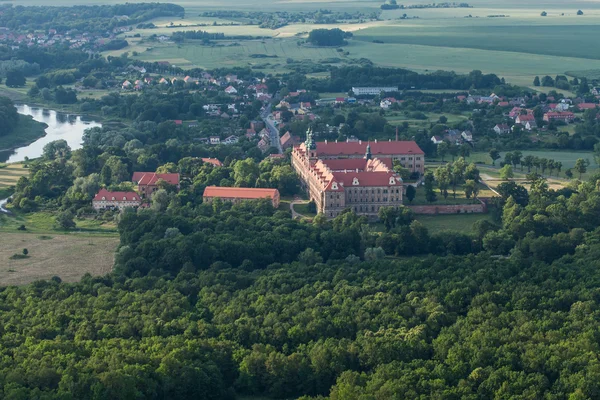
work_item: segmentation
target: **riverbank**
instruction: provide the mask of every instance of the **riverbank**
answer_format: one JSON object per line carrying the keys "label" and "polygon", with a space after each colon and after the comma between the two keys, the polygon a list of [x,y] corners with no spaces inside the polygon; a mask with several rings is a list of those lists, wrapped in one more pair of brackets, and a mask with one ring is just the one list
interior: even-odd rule
{"label": "riverbank", "polygon": [[0,136],[0,151],[5,151],[12,150],[19,147],[26,146],[45,136],[48,125],[44,123],[36,121],[31,116],[19,114],[19,123],[15,130],[9,134],[4,136]]}

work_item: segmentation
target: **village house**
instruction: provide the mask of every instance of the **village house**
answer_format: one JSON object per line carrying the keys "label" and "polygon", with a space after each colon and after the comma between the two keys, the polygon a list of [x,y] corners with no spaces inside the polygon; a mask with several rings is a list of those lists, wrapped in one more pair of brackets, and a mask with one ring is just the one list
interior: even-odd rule
{"label": "village house", "polygon": [[547,122],[554,121],[562,121],[566,123],[570,123],[571,122],[575,119],[575,115],[571,112],[549,112],[544,114],[543,119],[543,120]]}
{"label": "village house", "polygon": [[134,172],[132,179],[132,182],[138,186],[138,193],[143,197],[150,199],[153,193],[158,190],[158,182],[163,181],[179,189],[180,181],[180,177],[178,173],[164,173],[164,174],[152,172]]}
{"label": "village house", "polygon": [[224,139],[223,144],[229,145],[234,144],[239,142],[239,138],[237,136],[233,135],[231,135]]}
{"label": "village house", "polygon": [[277,189],[257,188],[243,188],[208,186],[204,190],[203,198],[204,202],[209,203],[213,202],[217,197],[223,201],[238,203],[242,201],[266,199],[270,199],[274,208],[278,208],[280,201],[280,194]]}
{"label": "village house", "polygon": [[510,131],[510,127],[506,124],[496,124],[493,129],[496,133],[500,135],[509,133]]}
{"label": "village house", "polygon": [[121,210],[128,207],[139,207],[141,204],[140,194],[133,192],[110,192],[105,189],[101,189],[95,196],[92,201],[92,207],[96,210],[104,210],[117,209]]}
{"label": "village house", "polygon": [[223,165],[221,161],[215,158],[201,158],[204,164],[205,163],[211,164],[216,167],[222,167]]}
{"label": "village house", "polygon": [[473,137],[471,132],[469,131],[464,131],[461,133],[461,137],[462,137],[464,141],[468,142],[472,142],[473,141]]}
{"label": "village house", "polygon": [[435,143],[433,144],[438,145],[442,143],[444,139],[438,136],[432,136],[431,139],[432,143]]}
{"label": "village house", "polygon": [[288,130],[280,139],[281,146],[284,151],[289,148],[299,144],[300,140],[300,138],[296,136],[292,136],[290,132]]}
{"label": "village house", "polygon": [[518,114],[515,119],[515,123],[523,125],[527,122],[535,121],[535,118],[533,114]]}
{"label": "village house", "polygon": [[264,153],[265,152],[269,149],[270,145],[269,139],[265,137],[266,138],[262,138],[258,143],[257,146],[259,150]]}
{"label": "village house", "polygon": [[232,95],[230,94],[236,94],[238,93],[237,88],[236,90],[233,86],[229,86],[225,89],[225,93]]}
{"label": "village house", "polygon": [[209,139],[209,141],[211,145],[215,145],[220,144],[220,137],[218,136],[210,136]]}
{"label": "village house", "polygon": [[595,109],[599,107],[599,104],[593,103],[581,103],[577,104],[577,106],[580,110]]}
{"label": "village house", "polygon": [[352,87],[352,91],[355,96],[370,95],[379,95],[383,92],[396,92],[398,91],[398,87],[394,87],[388,86],[390,87]]}

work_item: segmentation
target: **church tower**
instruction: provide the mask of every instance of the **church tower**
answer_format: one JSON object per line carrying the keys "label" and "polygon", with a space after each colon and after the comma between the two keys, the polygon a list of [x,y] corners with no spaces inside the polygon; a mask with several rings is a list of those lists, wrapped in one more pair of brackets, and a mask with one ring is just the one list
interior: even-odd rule
{"label": "church tower", "polygon": [[314,142],[314,137],[313,132],[311,127],[307,131],[307,137],[305,143],[307,154],[309,159],[316,159],[317,157],[317,146],[315,140]]}
{"label": "church tower", "polygon": [[366,152],[364,157],[367,161],[372,159],[372,157],[370,143],[369,143],[366,148]]}

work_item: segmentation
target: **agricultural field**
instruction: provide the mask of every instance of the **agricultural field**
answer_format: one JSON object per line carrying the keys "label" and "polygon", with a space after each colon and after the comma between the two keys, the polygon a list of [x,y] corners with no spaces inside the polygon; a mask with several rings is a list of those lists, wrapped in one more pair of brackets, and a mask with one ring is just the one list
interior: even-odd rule
{"label": "agricultural field", "polygon": [[204,46],[197,43],[185,43],[177,46],[173,45],[161,45],[155,46],[149,51],[144,51],[134,58],[144,61],[168,61],[179,67],[186,68],[200,67],[209,69],[211,68],[241,66],[258,66],[267,69],[276,69],[280,72],[285,70],[286,60],[291,57],[295,60],[326,61],[337,61],[344,57],[333,48],[314,48],[298,46],[294,40],[267,39],[263,40],[249,40],[234,42],[220,41],[221,46]]}
{"label": "agricultural field", "polygon": [[[23,164],[6,164],[0,163],[0,192],[7,189],[16,184],[18,180],[21,176],[25,176],[29,174],[29,169],[24,168]],[[4,197],[0,196],[0,197],[1,200]]]}
{"label": "agricultural field", "polygon": [[385,115],[390,125],[396,126],[406,122],[412,127],[425,128],[429,128],[431,123],[436,123],[442,115],[447,118],[447,124],[453,124],[462,122],[468,120],[468,115],[459,115],[444,113],[431,113],[427,112],[425,113],[426,119],[413,119],[410,114],[406,115],[402,112],[388,112]]}
{"label": "agricultural field", "polygon": [[[56,275],[66,282],[77,282],[86,272],[95,275],[103,275],[110,272],[113,264],[114,253],[118,244],[118,236],[88,236],[52,234],[48,235],[39,235],[28,233],[3,233],[0,243],[0,285],[23,285],[41,279],[49,279]],[[23,249],[27,249],[27,258],[18,258],[13,255],[23,255]]]}

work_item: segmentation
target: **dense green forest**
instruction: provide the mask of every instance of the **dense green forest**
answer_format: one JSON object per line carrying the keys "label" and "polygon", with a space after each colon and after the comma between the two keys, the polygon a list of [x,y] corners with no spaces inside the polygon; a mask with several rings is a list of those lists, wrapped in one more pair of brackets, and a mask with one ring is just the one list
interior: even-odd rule
{"label": "dense green forest", "polygon": [[0,136],[4,136],[9,134],[15,129],[18,124],[19,120],[19,116],[15,107],[12,101],[5,97],[0,96]]}
{"label": "dense green forest", "polygon": [[9,28],[25,30],[32,29],[55,29],[61,32],[69,30],[78,30],[82,32],[101,32],[120,26],[137,24],[155,18],[165,16],[184,16],[184,8],[175,4],[143,3],[128,3],[117,5],[71,6],[72,7],[49,6],[38,6],[34,7],[14,6],[10,4],[0,6],[0,26]]}
{"label": "dense green forest", "polygon": [[131,399],[135,398],[232,399],[237,394],[259,394],[274,398],[323,395],[335,399],[390,399],[419,398],[460,399],[519,398],[574,399],[597,398],[600,393],[598,306],[600,231],[587,234],[575,253],[550,263],[521,257],[493,258],[486,254],[475,256],[421,257],[403,261],[375,260],[363,262],[358,260],[321,262],[314,254],[289,264],[274,264],[252,271],[217,264],[204,271],[183,270],[174,277],[155,272],[143,277],[84,278],[79,284],[63,284],[55,280],[1,290],[0,384],[4,399]]}

